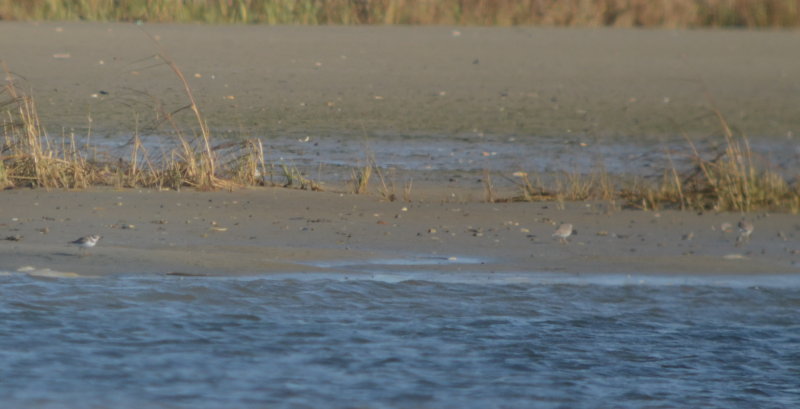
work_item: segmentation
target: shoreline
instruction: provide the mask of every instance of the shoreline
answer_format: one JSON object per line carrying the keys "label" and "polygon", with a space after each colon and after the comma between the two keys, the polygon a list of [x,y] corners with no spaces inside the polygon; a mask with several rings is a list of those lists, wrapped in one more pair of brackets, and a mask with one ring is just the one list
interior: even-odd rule
{"label": "shoreline", "polygon": [[[0,213],[5,216],[0,226],[3,236],[21,236],[20,241],[0,241],[0,271],[15,272],[26,266],[31,274],[73,273],[80,277],[119,274],[240,275],[286,273],[362,275],[370,272],[477,273],[652,274],[656,275],[705,274],[800,274],[800,224],[795,216],[783,214],[748,214],[756,226],[751,241],[740,247],[735,246],[736,234],[719,231],[722,223],[736,223],[741,215],[666,211],[610,210],[606,203],[568,203],[562,211],[553,203],[492,203],[428,200],[409,202],[386,202],[369,195],[354,195],[275,188],[259,188],[225,192],[187,192],[132,190],[47,191],[41,190],[14,190],[1,192]],[[66,243],[87,234],[102,234],[101,242],[84,257]],[[579,233],[566,246],[551,236],[557,223],[572,222]]]}

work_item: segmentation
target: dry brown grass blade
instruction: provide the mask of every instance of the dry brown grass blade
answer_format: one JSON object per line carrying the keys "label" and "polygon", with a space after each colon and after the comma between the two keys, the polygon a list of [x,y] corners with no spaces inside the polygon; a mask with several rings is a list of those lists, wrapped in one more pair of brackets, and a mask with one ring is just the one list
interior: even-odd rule
{"label": "dry brown grass blade", "polygon": [[[199,127],[204,149],[203,153],[199,156],[200,160],[192,160],[190,164],[190,173],[193,178],[193,182],[198,189],[213,189],[223,187],[228,184],[222,181],[217,179],[216,170],[216,158],[211,146],[211,135],[207,124],[198,106],[194,97],[193,92],[185,76],[182,71],[175,62],[163,48],[158,40],[143,28],[142,30],[151,40],[156,46],[158,50],[158,56],[166,63],[179,79],[184,87],[184,91],[190,103],[190,108],[193,113]],[[195,155],[193,149],[188,149],[189,146],[185,139],[181,138],[181,145],[184,147],[186,159],[191,155]]]}
{"label": "dry brown grass blade", "polygon": [[[79,144],[74,134],[63,136],[54,143],[47,135],[40,121],[34,99],[16,86],[14,77],[3,63],[6,74],[6,82],[0,92],[10,99],[2,103],[6,109],[2,127],[3,142],[0,154],[0,186],[25,186],[51,188],[86,188],[97,185],[108,184],[120,187],[147,187],[179,189],[185,185],[201,189],[232,189],[243,184],[260,184],[264,181],[255,179],[257,167],[263,175],[267,172],[261,142],[251,141],[235,153],[241,156],[233,162],[248,163],[250,177],[242,180],[230,180],[217,176],[217,172],[224,171],[226,176],[236,177],[236,168],[217,169],[215,149],[231,147],[226,145],[212,149],[210,134],[183,75],[173,62],[171,66],[186,87],[191,107],[200,126],[200,144],[202,148],[198,151],[193,143],[185,137],[171,115],[164,116],[172,125],[177,135],[178,148],[165,154],[160,164],[154,164],[137,131],[129,143],[131,150],[127,162],[120,158],[113,158],[105,162],[97,161],[97,152],[90,144],[90,134],[85,135],[83,143]],[[306,179],[302,179],[302,185],[311,189],[319,189],[318,185]],[[86,159],[84,152],[93,152],[91,161]]]}
{"label": "dry brown grass blade", "polygon": [[10,153],[3,159],[2,170],[2,181],[4,185],[19,186],[35,186],[49,188],[65,188],[86,187],[94,182],[95,169],[83,158],[78,149],[73,135],[69,139],[69,143],[63,139],[59,150],[51,145],[40,120],[34,99],[17,87],[15,77],[4,62],[0,61],[0,65],[5,73],[5,84],[3,90],[11,99],[4,105],[12,108],[7,111],[8,120],[3,125],[4,139],[4,151]]}
{"label": "dry brown grass blade", "polygon": [[484,189],[485,201],[489,203],[493,203],[498,200],[495,190],[491,175],[488,169],[483,169],[483,178],[482,178]]}

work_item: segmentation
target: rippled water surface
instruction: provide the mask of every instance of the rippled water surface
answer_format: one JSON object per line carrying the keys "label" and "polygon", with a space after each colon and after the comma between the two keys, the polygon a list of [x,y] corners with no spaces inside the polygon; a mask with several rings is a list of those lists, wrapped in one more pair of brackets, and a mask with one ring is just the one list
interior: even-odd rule
{"label": "rippled water surface", "polygon": [[[675,166],[680,172],[693,170],[696,164],[692,155],[678,153],[687,151],[688,146],[682,137],[671,143],[627,139],[620,141],[596,141],[585,144],[584,138],[564,136],[516,136],[484,135],[480,136],[424,135],[409,136],[388,134],[378,135],[367,144],[362,134],[357,135],[317,136],[301,139],[277,136],[267,137],[265,148],[268,162],[296,166],[317,181],[332,182],[348,180],[352,177],[353,166],[361,166],[367,151],[375,165],[387,171],[394,169],[403,172],[412,172],[424,180],[438,174],[445,180],[461,172],[480,174],[487,170],[507,175],[521,170],[542,176],[559,173],[596,173],[601,169],[612,174],[633,174],[644,176],[663,177],[663,168]],[[773,170],[790,179],[796,175],[797,163],[800,158],[800,145],[778,140],[756,139],[749,146],[757,158],[768,158]],[[124,143],[127,137],[122,140],[114,139],[80,141],[97,145],[113,157],[130,158],[130,145]],[[144,146],[153,151],[180,149],[173,138],[152,135],[143,137]],[[699,152],[715,152],[717,148],[715,143],[697,141]],[[500,177],[494,183],[504,183]]]}
{"label": "rippled water surface", "polygon": [[352,281],[334,277],[286,276],[259,278],[114,277],[93,279],[37,278],[14,274],[0,277],[0,402],[8,408],[350,408],[600,408],[800,408],[800,283],[788,278],[603,278],[511,276],[475,276],[459,279],[386,276]]}

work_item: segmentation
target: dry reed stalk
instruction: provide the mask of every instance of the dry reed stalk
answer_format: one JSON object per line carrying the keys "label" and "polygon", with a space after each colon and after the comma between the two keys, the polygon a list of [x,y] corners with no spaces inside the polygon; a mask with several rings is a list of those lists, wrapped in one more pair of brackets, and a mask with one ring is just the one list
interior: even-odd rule
{"label": "dry reed stalk", "polygon": [[412,202],[411,195],[413,187],[413,179],[410,179],[404,183],[403,190],[403,200],[406,202]]}
{"label": "dry reed stalk", "polygon": [[593,190],[594,180],[594,175],[591,175],[588,179],[577,171],[571,172],[564,172],[557,177],[556,186],[557,184],[557,190],[563,195],[564,199],[572,201],[583,200],[590,198]]}
{"label": "dry reed stalk", "polygon": [[685,210],[689,204],[683,192],[683,187],[677,170],[671,155],[668,150],[666,153],[670,166],[670,175],[669,182],[665,183],[666,186],[672,186],[677,192],[679,200],[681,210]]}
{"label": "dry reed stalk", "polygon": [[355,168],[351,171],[351,182],[353,186],[352,192],[356,194],[362,194],[367,192],[372,173],[372,164],[368,164],[363,166]]}
{"label": "dry reed stalk", "polygon": [[126,179],[123,184],[128,187],[135,187],[140,186],[162,188],[162,172],[156,168],[150,159],[149,153],[142,143],[137,131],[132,142],[130,161],[127,165]]}
{"label": "dry reed stalk", "polygon": [[518,185],[520,189],[521,193],[520,200],[525,201],[533,201],[532,191],[533,193],[533,187],[528,177],[527,172],[517,172],[516,174],[520,177],[521,181]]}
{"label": "dry reed stalk", "polygon": [[483,174],[483,181],[485,196],[485,201],[489,203],[494,203],[497,199],[491,175],[488,169],[484,169]]}
{"label": "dry reed stalk", "polygon": [[591,187],[590,198],[605,201],[613,201],[616,197],[617,193],[615,184],[607,170],[605,163],[602,159],[597,159],[596,171],[591,176]]}
{"label": "dry reed stalk", "polygon": [[240,155],[233,160],[234,164],[232,170],[233,176],[233,180],[242,185],[263,185],[265,180],[266,171],[266,166],[262,143],[260,139],[248,139],[243,146],[244,153]]}
{"label": "dry reed stalk", "polygon": [[[265,175],[267,170],[261,141],[249,140],[236,160],[240,167],[217,169],[215,150],[221,147],[211,148],[210,133],[185,78],[175,63],[169,60],[168,64],[183,83],[190,103],[187,107],[191,108],[200,127],[200,135],[194,138],[201,146],[200,150],[183,134],[175,122],[172,114],[164,114],[164,119],[170,123],[177,135],[179,147],[166,154],[158,166],[152,162],[137,131],[131,141],[131,149],[128,163],[121,158],[110,162],[97,161],[97,152],[90,146],[90,133],[80,148],[74,134],[63,136],[54,143],[47,135],[39,119],[34,99],[23,93],[16,87],[13,76],[4,64],[7,80],[0,93],[8,97],[9,101],[0,101],[0,106],[10,107],[3,122],[3,145],[0,158],[0,183],[3,187],[21,185],[51,188],[85,188],[100,184],[114,184],[120,187],[147,187],[179,189],[183,186],[192,186],[199,189],[224,188],[231,189],[240,184],[217,176],[217,172],[236,175],[236,171],[246,165],[248,178],[239,178],[246,184],[263,184],[263,176],[260,181],[256,179],[258,174]],[[290,178],[297,180],[302,188],[320,190],[319,186],[293,169]],[[93,160],[87,160],[83,152],[94,151]],[[168,60],[166,56],[162,54],[162,59]]]}
{"label": "dry reed stalk", "polygon": [[2,91],[11,99],[3,105],[11,105],[14,109],[8,111],[9,120],[4,128],[5,150],[12,154],[4,158],[3,170],[5,182],[12,185],[22,184],[50,188],[63,188],[84,187],[92,183],[92,169],[79,153],[73,136],[68,147],[63,137],[60,151],[53,148],[41,123],[34,99],[18,90],[15,84],[15,78],[6,65],[0,62],[6,76],[6,83]]}
{"label": "dry reed stalk", "polygon": [[383,198],[390,201],[396,201],[395,187],[393,181],[391,183],[391,189],[387,183],[383,173],[379,167],[375,163],[373,157],[373,166],[381,184],[380,189],[380,193]]}
{"label": "dry reed stalk", "polygon": [[362,135],[364,139],[363,146],[364,165],[356,168],[351,171],[351,183],[353,187],[353,193],[358,194],[362,194],[367,192],[372,173],[375,172],[377,175],[381,185],[379,190],[382,197],[390,201],[394,201],[397,199],[393,181],[390,188],[381,169],[377,164],[376,158],[374,153],[369,146],[369,138],[362,121],[361,125]]}
{"label": "dry reed stalk", "polygon": [[[185,93],[189,101],[189,106],[194,115],[200,130],[204,150],[201,155],[196,155],[194,151],[185,139],[179,134],[181,146],[184,148],[184,159],[190,160],[190,165],[188,169],[190,171],[191,179],[197,188],[202,189],[214,189],[219,187],[223,184],[221,180],[217,180],[216,171],[216,159],[213,151],[211,147],[211,135],[207,124],[203,116],[200,111],[187,80],[183,73],[174,61],[163,49],[157,39],[147,32],[142,30],[154,43],[159,51],[158,56],[166,63],[179,79],[183,85]],[[193,157],[198,156],[199,160]]]}

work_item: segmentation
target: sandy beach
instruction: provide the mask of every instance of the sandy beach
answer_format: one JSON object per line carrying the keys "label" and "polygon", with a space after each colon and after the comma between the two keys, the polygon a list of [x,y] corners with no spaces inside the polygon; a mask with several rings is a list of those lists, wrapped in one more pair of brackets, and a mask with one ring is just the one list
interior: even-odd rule
{"label": "sandy beach", "polygon": [[[376,145],[382,135],[554,137],[600,144],[681,141],[681,132],[701,136],[719,135],[719,124],[707,113],[708,97],[757,143],[778,143],[796,150],[800,121],[796,92],[800,85],[800,60],[793,56],[799,34],[790,32],[414,27],[305,27],[148,25],[143,28],[153,35],[188,75],[198,101],[217,137],[336,137],[369,134]],[[0,272],[89,275],[155,273],[159,274],[364,273],[366,269],[447,272],[521,272],[691,274],[779,274],[800,272],[800,221],[796,215],[620,210],[619,204],[599,203],[485,203],[481,184],[455,186],[444,173],[430,176],[428,184],[416,188],[410,201],[384,201],[379,196],[266,188],[213,192],[94,189],[89,191],[8,190],[0,193]],[[158,51],[139,26],[125,24],[4,22],[0,24],[0,59],[30,87],[50,135],[90,133],[96,139],[124,140],[135,132],[157,134],[158,113],[182,107],[186,100],[173,73],[153,57]],[[84,258],[66,243],[88,233],[104,237]],[[736,223],[744,217],[756,224],[751,240],[736,248]],[[550,236],[560,222],[573,223],[579,234],[563,245]],[[723,222],[734,225],[732,233],[723,231]],[[543,154],[532,149],[526,156]]]}

